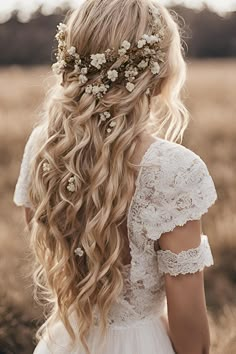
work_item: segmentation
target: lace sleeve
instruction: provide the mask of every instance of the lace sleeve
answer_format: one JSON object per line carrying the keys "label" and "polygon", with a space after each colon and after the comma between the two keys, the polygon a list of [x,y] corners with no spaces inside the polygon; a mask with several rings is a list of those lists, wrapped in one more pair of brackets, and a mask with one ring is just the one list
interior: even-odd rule
{"label": "lace sleeve", "polygon": [[183,274],[194,273],[203,270],[206,265],[208,267],[214,264],[213,258],[207,236],[205,235],[201,235],[201,241],[200,245],[196,248],[185,250],[177,254],[174,253],[169,250],[161,250],[157,251],[158,262],[159,266],[159,273],[167,273],[173,276],[177,276],[179,274]]}
{"label": "lace sleeve", "polygon": [[156,166],[146,168],[145,166],[140,180],[141,192],[139,203],[141,205],[140,210],[140,214],[147,237],[153,240],[158,240],[163,233],[172,231],[177,226],[183,226],[188,220],[199,220],[203,214],[207,212],[209,207],[216,201],[217,195],[214,183],[205,163],[197,154],[179,144],[165,142],[163,147],[157,145],[158,150],[154,149],[151,152],[156,156],[148,156],[150,161],[155,161]]}
{"label": "lace sleeve", "polygon": [[31,162],[35,152],[36,142],[41,130],[39,125],[38,127],[34,128],[26,143],[20,168],[20,170],[17,182],[15,188],[13,199],[14,203],[18,206],[32,207],[28,197],[28,188],[30,180],[30,162]]}

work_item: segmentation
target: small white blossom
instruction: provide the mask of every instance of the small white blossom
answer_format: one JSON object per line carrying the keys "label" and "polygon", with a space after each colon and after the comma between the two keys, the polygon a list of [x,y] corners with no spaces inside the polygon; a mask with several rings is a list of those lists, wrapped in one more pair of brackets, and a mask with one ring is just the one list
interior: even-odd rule
{"label": "small white blossom", "polygon": [[106,111],[102,113],[100,113],[100,120],[103,121],[104,121],[110,118],[111,116],[110,112]]}
{"label": "small white blossom", "polygon": [[121,47],[125,49],[125,50],[129,50],[131,46],[131,44],[127,41],[126,40],[122,42]]}
{"label": "small white blossom", "polygon": [[111,128],[107,128],[107,132],[110,133],[111,133],[112,129]]}
{"label": "small white blossom", "polygon": [[92,90],[93,94],[96,94],[100,92],[100,90],[99,86],[96,85],[92,87]]}
{"label": "small white blossom", "polygon": [[76,52],[76,48],[73,46],[72,46],[67,50],[69,51],[67,51],[69,55],[73,56]]}
{"label": "small white blossom", "polygon": [[114,121],[113,121],[108,125],[111,127],[115,127],[116,126],[116,122]]}
{"label": "small white blossom", "polygon": [[111,116],[110,112],[106,111],[105,110],[104,114],[107,119],[111,117]]}
{"label": "small white blossom", "polygon": [[129,83],[126,84],[126,87],[129,92],[132,92],[134,90],[135,86],[134,84],[129,82]]}
{"label": "small white blossom", "polygon": [[118,52],[120,56],[122,56],[126,54],[126,49],[124,48],[120,49],[119,48]]}
{"label": "small white blossom", "polygon": [[91,65],[92,65],[98,69],[101,69],[101,65],[106,62],[105,54],[92,54],[91,56],[92,62],[91,60]]}
{"label": "small white blossom", "polygon": [[147,88],[147,90],[145,92],[146,95],[150,95],[151,93],[151,92],[150,88]]}
{"label": "small white blossom", "polygon": [[152,62],[151,71],[154,75],[155,75],[159,73],[160,71],[160,64],[159,66],[158,62],[154,62],[153,64]]}
{"label": "small white blossom", "polygon": [[81,69],[81,74],[86,75],[88,73],[88,69],[89,68],[85,67]]}
{"label": "small white blossom", "polygon": [[139,40],[137,45],[139,49],[140,48],[143,48],[146,44],[147,43],[145,39],[140,39],[142,40]]}
{"label": "small white blossom", "polygon": [[84,75],[80,74],[82,75],[79,75],[79,81],[81,84],[85,84],[88,80],[88,78]]}
{"label": "small white blossom", "polygon": [[148,62],[144,60],[142,60],[138,65],[139,68],[142,69],[146,68],[148,66]]}
{"label": "small white blossom", "polygon": [[63,32],[66,31],[67,27],[65,24],[61,23],[59,23],[58,27],[57,25],[58,30]]}
{"label": "small white blossom", "polygon": [[82,257],[84,254],[84,252],[81,247],[79,247],[75,249],[74,253],[80,257]]}
{"label": "small white blossom", "polygon": [[53,72],[58,75],[62,72],[61,69],[60,64],[57,62],[53,64],[52,67]]}
{"label": "small white blossom", "polygon": [[151,54],[151,49],[147,47],[145,47],[144,50],[144,55],[146,56],[150,54]]}
{"label": "small white blossom", "polygon": [[67,189],[71,192],[75,192],[76,188],[75,183],[75,177],[73,176],[70,178],[69,178],[68,182],[70,183],[67,185]]}
{"label": "small white blossom", "polygon": [[109,79],[114,82],[118,77],[118,71],[116,70],[109,70],[107,74],[108,78]]}
{"label": "small white blossom", "polygon": [[45,172],[49,172],[50,171],[50,167],[49,163],[44,162],[43,165],[43,171]]}

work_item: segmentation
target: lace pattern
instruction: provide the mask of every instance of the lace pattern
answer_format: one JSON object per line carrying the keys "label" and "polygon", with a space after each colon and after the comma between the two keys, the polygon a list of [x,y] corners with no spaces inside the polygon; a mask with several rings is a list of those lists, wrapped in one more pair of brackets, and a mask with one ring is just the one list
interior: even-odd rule
{"label": "lace pattern", "polygon": [[176,276],[180,274],[186,274],[190,273],[192,274],[198,271],[202,271],[205,266],[210,266],[214,264],[214,263],[210,247],[208,241],[208,237],[205,235],[201,235],[201,241],[200,245],[196,248],[194,248],[182,251],[180,253],[176,254],[169,250],[161,250],[157,251],[158,260],[160,273],[167,273],[173,276]]}
{"label": "lace pattern", "polygon": [[177,226],[183,226],[187,221],[200,219],[202,215],[206,213],[208,209],[216,200],[217,196],[214,183],[205,164],[201,158],[190,150],[178,144],[169,142],[159,138],[150,148],[147,152],[137,188],[136,198],[133,202],[132,209],[131,222],[134,226],[134,233],[139,234],[143,231],[149,239],[158,240],[163,233],[171,231]]}
{"label": "lace pattern", "polygon": [[34,129],[33,130],[25,146],[21,165],[20,169],[20,173],[16,184],[13,200],[16,205],[19,206],[24,206],[30,208],[32,207],[28,197],[28,189],[30,181],[30,162],[31,162],[35,152],[37,144],[36,145],[41,130],[39,126]]}
{"label": "lace pattern", "polygon": [[[123,268],[124,286],[123,291],[118,300],[113,306],[109,315],[110,327],[121,328],[137,324],[162,313],[165,306],[165,295],[164,274],[166,270],[174,274],[181,272],[193,272],[205,265],[214,264],[207,240],[203,236],[201,245],[197,249],[182,252],[178,257],[169,251],[162,252],[154,250],[154,242],[164,233],[172,230],[177,226],[183,225],[189,220],[199,219],[215,201],[217,197],[214,184],[205,164],[196,154],[180,145],[159,138],[149,146],[141,161],[141,167],[136,182],[136,189],[130,204],[127,216],[127,226],[132,260],[130,266]],[[14,202],[18,205],[30,206],[27,196],[27,191],[29,183],[29,167],[34,151],[33,144],[40,131],[34,131],[26,145],[20,172],[14,195]]]}

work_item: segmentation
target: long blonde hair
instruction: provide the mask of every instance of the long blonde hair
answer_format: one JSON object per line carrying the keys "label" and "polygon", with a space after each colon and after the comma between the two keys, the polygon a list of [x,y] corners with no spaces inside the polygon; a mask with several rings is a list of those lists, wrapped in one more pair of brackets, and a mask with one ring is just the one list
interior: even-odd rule
{"label": "long blonde hair", "polygon": [[[64,79],[64,87],[57,81],[46,101],[43,119],[40,124],[44,135],[37,154],[32,164],[32,181],[29,194],[36,213],[32,220],[31,245],[35,257],[34,278],[36,299],[42,298],[47,306],[47,320],[36,333],[39,340],[48,327],[60,318],[74,342],[76,335],[68,319],[71,307],[76,311],[80,340],[89,354],[86,338],[93,320],[93,312],[96,306],[100,314],[102,331],[106,330],[109,310],[123,289],[122,267],[123,241],[119,227],[125,221],[130,199],[133,193],[137,165],[130,163],[142,132],[146,132],[155,136],[162,135],[167,139],[174,141],[181,140],[188,123],[188,114],[180,97],[186,74],[186,68],[178,26],[172,15],[155,0],[87,0],[67,18],[68,46],[75,46],[79,54],[86,55],[104,52],[108,47],[118,49],[124,39],[134,44],[144,33],[149,34],[148,12],[149,6],[157,7],[161,12],[166,24],[166,37],[164,49],[167,55],[164,66],[158,79],[147,69],[135,80],[135,89],[131,94],[121,85],[114,85],[101,101],[97,102],[95,96],[83,94],[77,82],[70,77],[70,72]],[[98,127],[99,112],[103,112],[105,108],[111,110],[117,124],[115,129],[107,136],[105,126]],[[69,193],[66,187],[72,174],[76,178],[76,193]],[[78,257],[73,253],[80,243],[85,252],[85,257]],[[46,176],[42,176],[42,166],[47,161],[52,167]],[[145,94],[146,87],[151,87],[152,98]]]}

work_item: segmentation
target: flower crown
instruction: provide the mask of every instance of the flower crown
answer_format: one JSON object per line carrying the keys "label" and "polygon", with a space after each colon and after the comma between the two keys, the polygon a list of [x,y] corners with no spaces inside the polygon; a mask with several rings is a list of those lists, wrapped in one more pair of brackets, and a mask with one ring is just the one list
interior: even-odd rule
{"label": "flower crown", "polygon": [[[165,33],[163,19],[158,9],[153,9],[149,8],[150,24],[152,28],[152,35],[144,34],[141,38],[135,45],[131,46],[131,43],[126,40],[122,42],[120,49],[108,49],[103,53],[99,53],[88,56],[82,56],[76,52],[74,45],[67,49],[66,39],[67,35],[67,26],[61,23],[57,26],[58,30],[56,36],[58,43],[58,50],[56,54],[57,62],[52,65],[53,71],[59,75],[69,71],[79,83],[81,87],[85,86],[85,94],[92,94],[100,100],[114,84],[124,84],[128,92],[132,92],[135,88],[135,80],[138,75],[149,68],[153,75],[158,75],[161,69],[161,66],[165,59],[165,53],[162,49],[162,44]],[[99,74],[98,78],[90,84],[86,84],[95,74]]]}

